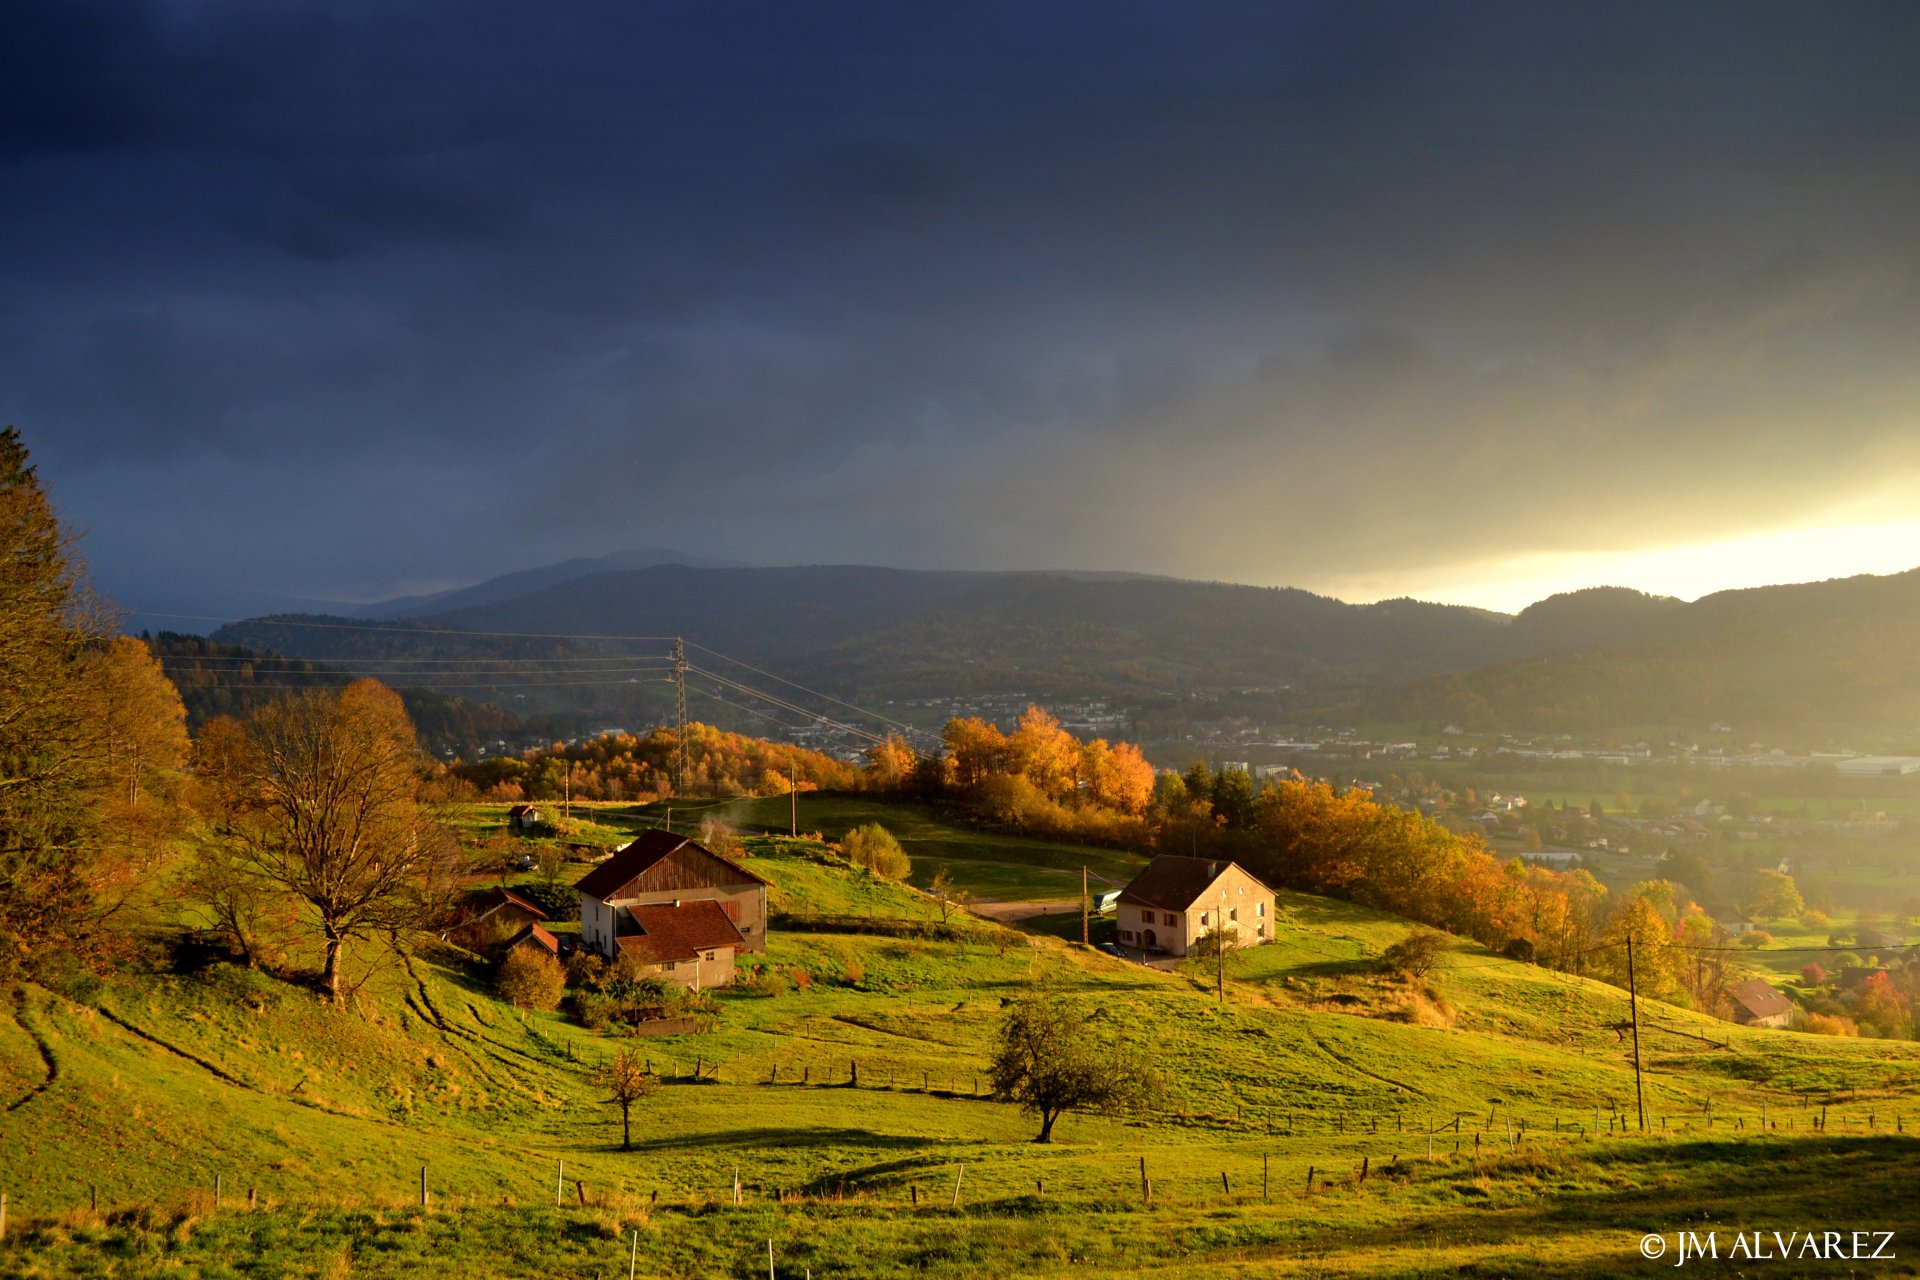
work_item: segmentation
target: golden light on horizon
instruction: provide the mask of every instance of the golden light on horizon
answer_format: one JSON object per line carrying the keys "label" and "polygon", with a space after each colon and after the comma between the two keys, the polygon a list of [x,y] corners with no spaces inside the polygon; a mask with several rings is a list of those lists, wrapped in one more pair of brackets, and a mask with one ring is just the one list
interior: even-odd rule
{"label": "golden light on horizon", "polygon": [[1419,599],[1474,606],[1512,613],[1553,594],[1603,586],[1617,586],[1689,600],[1726,590],[1872,574],[1894,574],[1920,567],[1920,519],[1782,529],[1722,540],[1680,544],[1633,551],[1569,554],[1530,554],[1428,575],[1412,591],[1383,593],[1363,586],[1352,595],[1332,593],[1355,601],[1383,598],[1383,594],[1410,594]]}

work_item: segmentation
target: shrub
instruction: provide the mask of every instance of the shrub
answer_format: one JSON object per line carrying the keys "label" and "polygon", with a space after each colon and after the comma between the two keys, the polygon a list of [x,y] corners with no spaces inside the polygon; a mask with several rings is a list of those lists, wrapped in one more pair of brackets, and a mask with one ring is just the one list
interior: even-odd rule
{"label": "shrub", "polygon": [[842,841],[843,850],[849,862],[890,880],[904,880],[911,871],[911,863],[898,841],[886,828],[876,823],[868,823],[848,831]]}
{"label": "shrub", "polygon": [[1826,1015],[1818,1013],[1808,1013],[1802,1029],[1808,1033],[1844,1037],[1857,1037],[1859,1033],[1857,1026],[1853,1019],[1839,1015]]}
{"label": "shrub", "polygon": [[1800,974],[1803,985],[1818,986],[1826,980],[1828,973],[1816,962],[1811,962],[1802,968]]}
{"label": "shrub", "polygon": [[1525,937],[1516,937],[1509,940],[1500,953],[1508,959],[1526,963],[1534,963],[1536,959],[1536,951],[1534,943]]}
{"label": "shrub", "polygon": [[857,987],[865,980],[864,968],[861,962],[857,957],[849,956],[843,961],[844,983],[850,987]]}
{"label": "shrub", "polygon": [[1750,929],[1741,935],[1737,940],[1738,945],[1749,948],[1757,948],[1769,945],[1775,940],[1772,935],[1762,930]]}
{"label": "shrub", "polygon": [[1387,948],[1380,959],[1383,969],[1413,978],[1421,978],[1430,971],[1446,948],[1445,935],[1432,930],[1419,929],[1411,932],[1399,942]]}
{"label": "shrub", "polygon": [[511,951],[501,962],[496,978],[496,990],[501,998],[519,1007],[551,1011],[559,1005],[566,981],[565,971],[557,960],[528,946],[522,946]]}

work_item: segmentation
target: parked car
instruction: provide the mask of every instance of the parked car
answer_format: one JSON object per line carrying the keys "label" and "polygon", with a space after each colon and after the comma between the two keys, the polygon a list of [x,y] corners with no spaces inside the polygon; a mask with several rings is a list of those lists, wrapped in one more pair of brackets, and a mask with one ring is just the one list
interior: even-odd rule
{"label": "parked car", "polygon": [[1098,950],[1119,958],[1126,959],[1130,958],[1124,948],[1113,942],[1104,942],[1098,945]]}

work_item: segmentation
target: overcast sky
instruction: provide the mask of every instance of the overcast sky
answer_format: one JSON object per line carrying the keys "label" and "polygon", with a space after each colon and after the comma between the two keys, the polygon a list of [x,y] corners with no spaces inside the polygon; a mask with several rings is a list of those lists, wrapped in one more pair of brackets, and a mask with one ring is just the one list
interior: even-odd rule
{"label": "overcast sky", "polygon": [[145,610],[254,610],[282,597],[363,599],[450,585],[570,556],[654,545],[753,562],[1127,569],[1317,589],[1354,600],[1405,594],[1514,607],[1553,588],[1606,580],[1693,596],[1720,585],[1912,567],[1920,549],[1920,5],[1055,3],[474,3],[18,0],[0,7],[0,416],[20,427],[105,589]]}

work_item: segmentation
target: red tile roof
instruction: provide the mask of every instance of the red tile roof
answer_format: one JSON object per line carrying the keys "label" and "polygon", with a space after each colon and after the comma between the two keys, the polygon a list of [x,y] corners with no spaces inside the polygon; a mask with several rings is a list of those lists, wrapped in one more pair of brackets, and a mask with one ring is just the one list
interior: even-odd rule
{"label": "red tile roof", "polygon": [[[1228,860],[1161,855],[1157,857],[1121,891],[1118,901],[1122,903],[1150,906],[1163,910],[1184,911],[1192,907],[1204,891],[1221,875],[1236,865]],[[1247,873],[1264,891],[1267,887]]]}
{"label": "red tile roof", "polygon": [[715,949],[744,947],[745,940],[719,903],[709,899],[683,901],[678,904],[638,904],[623,910],[642,932],[618,935],[617,940],[620,948],[637,950],[654,963],[694,959],[697,953]]}
{"label": "red tile roof", "polygon": [[766,885],[764,879],[689,839],[660,829],[654,829],[646,832],[619,850],[580,880],[575,887],[582,893],[605,902],[630,882],[682,848],[690,848],[730,868],[749,881]]}

